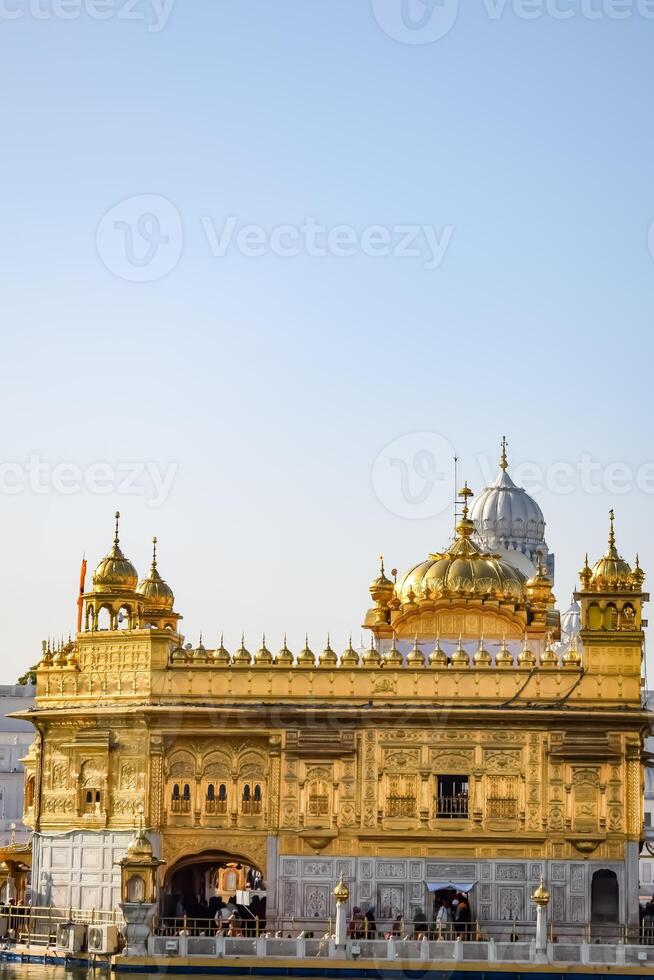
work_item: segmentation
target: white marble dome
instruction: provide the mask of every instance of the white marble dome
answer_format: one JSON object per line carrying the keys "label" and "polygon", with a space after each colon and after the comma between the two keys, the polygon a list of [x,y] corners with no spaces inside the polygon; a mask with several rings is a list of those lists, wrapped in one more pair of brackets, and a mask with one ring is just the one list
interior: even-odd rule
{"label": "white marble dome", "polygon": [[580,606],[573,597],[570,605],[566,611],[561,616],[561,627],[562,639],[570,640],[579,635],[580,629]]}
{"label": "white marble dome", "polygon": [[472,503],[470,515],[476,526],[476,537],[487,550],[498,553],[520,569],[525,574],[532,575],[540,556],[547,566],[548,573],[553,581],[554,571],[554,560],[545,542],[545,520],[540,506],[525,490],[514,483],[507,470],[508,465],[505,452],[503,451],[499,474],[493,483],[482,491]]}

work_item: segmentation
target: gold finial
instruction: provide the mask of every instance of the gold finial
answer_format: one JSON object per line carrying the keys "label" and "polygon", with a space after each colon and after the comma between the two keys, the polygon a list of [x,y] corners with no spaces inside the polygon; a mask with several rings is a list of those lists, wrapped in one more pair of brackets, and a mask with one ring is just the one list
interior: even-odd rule
{"label": "gold finial", "polygon": [[504,472],[508,468],[507,449],[508,443],[505,435],[502,438],[502,450],[500,463],[500,467]]}
{"label": "gold finial", "polygon": [[115,515],[115,531],[114,544],[117,548],[119,545],[119,530],[120,512],[116,510]]}
{"label": "gold finial", "polygon": [[608,541],[610,550],[615,547],[615,537],[614,526],[615,516],[614,511],[612,508],[609,512],[610,524],[609,541]]}
{"label": "gold finial", "polygon": [[466,519],[469,511],[468,504],[468,499],[474,495],[472,490],[468,486],[467,481],[466,481],[462,490],[459,492],[459,496],[463,498],[464,502],[463,511],[463,517]]}
{"label": "gold finial", "polygon": [[156,536],[153,536],[152,542],[153,546],[152,567],[153,572],[157,566],[157,544],[158,540]]}
{"label": "gold finial", "polygon": [[333,895],[337,902],[339,904],[347,902],[349,895],[349,890],[344,881],[343,873],[341,873],[339,881],[333,891]]}

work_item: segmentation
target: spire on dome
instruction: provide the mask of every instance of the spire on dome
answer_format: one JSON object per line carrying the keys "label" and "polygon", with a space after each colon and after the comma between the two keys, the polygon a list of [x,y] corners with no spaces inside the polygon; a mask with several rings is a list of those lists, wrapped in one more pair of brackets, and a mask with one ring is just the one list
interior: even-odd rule
{"label": "spire on dome", "polygon": [[500,464],[500,468],[504,471],[506,471],[508,467],[507,449],[508,443],[505,435],[502,438],[502,450]]}

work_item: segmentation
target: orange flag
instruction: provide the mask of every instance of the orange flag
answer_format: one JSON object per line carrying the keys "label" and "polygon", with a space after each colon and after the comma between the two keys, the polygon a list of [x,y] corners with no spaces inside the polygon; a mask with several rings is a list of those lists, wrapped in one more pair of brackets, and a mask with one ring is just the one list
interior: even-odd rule
{"label": "orange flag", "polygon": [[78,608],[77,627],[77,633],[81,632],[82,626],[83,604],[83,597],[85,590],[85,583],[87,564],[85,557],[83,557],[80,570],[79,593],[77,601]]}

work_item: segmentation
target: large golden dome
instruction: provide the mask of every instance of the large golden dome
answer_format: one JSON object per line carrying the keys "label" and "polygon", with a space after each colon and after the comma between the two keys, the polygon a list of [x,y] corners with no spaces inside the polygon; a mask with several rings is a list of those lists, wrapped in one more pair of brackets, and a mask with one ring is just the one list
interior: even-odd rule
{"label": "large golden dome", "polygon": [[156,552],[157,538],[153,537],[153,555],[151,569],[147,578],[140,582],[136,591],[144,599],[146,608],[152,610],[172,611],[174,604],[174,595],[172,590],[161,576],[157,569]]}
{"label": "large golden dome", "polygon": [[395,589],[396,597],[403,603],[418,600],[424,597],[435,598],[460,596],[465,597],[506,599],[522,603],[525,599],[526,577],[519,570],[497,555],[482,551],[481,547],[472,539],[476,526],[468,517],[467,498],[473,494],[466,486],[462,494],[466,501],[463,510],[463,515],[457,526],[457,538],[445,552],[432,554],[425,560],[408,571],[398,582]]}
{"label": "large golden dome", "polygon": [[112,550],[98,565],[93,574],[93,592],[134,591],[138,582],[138,574],[134,566],[124,555],[119,545],[119,521],[120,515],[117,511],[115,516],[116,520],[115,538]]}

